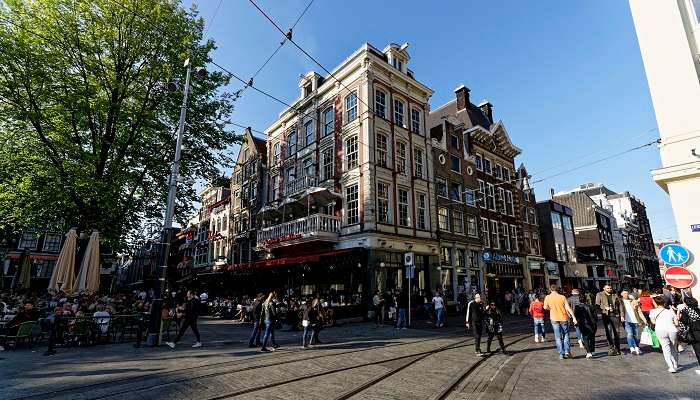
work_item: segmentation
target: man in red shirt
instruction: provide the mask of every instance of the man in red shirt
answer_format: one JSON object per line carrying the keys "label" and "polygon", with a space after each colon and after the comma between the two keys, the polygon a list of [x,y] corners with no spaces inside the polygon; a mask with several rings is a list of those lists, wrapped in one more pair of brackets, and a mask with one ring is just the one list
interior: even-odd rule
{"label": "man in red shirt", "polygon": [[545,342],[545,336],[544,313],[545,313],[544,306],[538,295],[530,304],[528,312],[532,316],[534,324],[534,328],[535,342]]}

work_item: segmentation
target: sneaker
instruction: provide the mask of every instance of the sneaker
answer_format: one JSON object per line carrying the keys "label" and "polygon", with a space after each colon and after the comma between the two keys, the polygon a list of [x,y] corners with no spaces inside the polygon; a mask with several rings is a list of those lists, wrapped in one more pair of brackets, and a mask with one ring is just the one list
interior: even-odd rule
{"label": "sneaker", "polygon": [[564,358],[568,359],[572,359],[573,357],[571,353],[567,352],[566,354],[565,352]]}
{"label": "sneaker", "polygon": [[540,342],[542,343],[546,342],[546,338],[543,336],[540,337]]}
{"label": "sneaker", "polygon": [[679,371],[678,370],[677,368],[670,367],[667,371],[671,373],[675,373]]}
{"label": "sneaker", "polygon": [[271,350],[267,348],[264,348],[264,347],[259,350],[262,352],[270,352]]}
{"label": "sneaker", "polygon": [[579,339],[578,342],[580,348],[585,348],[583,344],[582,340]]}
{"label": "sneaker", "polygon": [[272,347],[274,349],[276,349],[280,347],[278,344],[273,344]]}
{"label": "sneaker", "polygon": [[587,359],[589,359],[593,358],[593,354],[591,353],[587,353],[586,356]]}
{"label": "sneaker", "polygon": [[483,352],[479,351],[478,351],[475,353],[477,357],[483,357],[486,355]]}
{"label": "sneaker", "polygon": [[400,329],[405,330],[407,329],[407,327],[403,327]]}
{"label": "sneaker", "polygon": [[174,342],[166,342],[164,343],[172,349],[174,349],[176,346]]}
{"label": "sneaker", "polygon": [[192,346],[192,348],[198,348],[202,346],[202,343],[200,342],[195,342]]}
{"label": "sneaker", "polygon": [[539,341],[539,335],[535,335],[535,343],[538,343]]}

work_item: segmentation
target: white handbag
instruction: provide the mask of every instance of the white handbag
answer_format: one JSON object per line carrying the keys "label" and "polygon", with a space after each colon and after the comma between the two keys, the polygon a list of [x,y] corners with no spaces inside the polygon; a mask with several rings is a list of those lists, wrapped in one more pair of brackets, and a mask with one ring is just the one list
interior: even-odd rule
{"label": "white handbag", "polygon": [[309,325],[309,321],[307,320],[303,320],[302,322],[302,326],[304,327],[308,327]]}

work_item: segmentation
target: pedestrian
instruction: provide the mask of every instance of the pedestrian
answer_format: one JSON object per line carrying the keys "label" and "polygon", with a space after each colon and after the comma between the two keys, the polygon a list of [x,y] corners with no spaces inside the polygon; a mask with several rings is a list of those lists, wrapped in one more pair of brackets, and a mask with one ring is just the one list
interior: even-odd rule
{"label": "pedestrian", "polygon": [[307,300],[303,315],[302,325],[304,329],[303,335],[302,346],[303,348],[307,348],[311,345],[315,335],[315,326],[318,322],[318,318],[317,311],[313,308],[311,300]]}
{"label": "pedestrian", "polygon": [[577,324],[577,320],[568,304],[566,297],[558,293],[558,289],[556,285],[550,285],[550,293],[545,297],[544,304],[544,309],[550,311],[550,321],[554,333],[557,349],[560,359],[568,359],[572,358],[570,346],[569,331],[569,316],[572,317],[574,324]]}
{"label": "pedestrian", "polygon": [[491,302],[485,313],[486,328],[488,333],[487,346],[487,354],[491,354],[491,346],[494,336],[496,336],[498,340],[501,352],[505,355],[509,355],[506,351],[502,336],[503,330],[503,321],[501,313],[497,308],[495,302]]}
{"label": "pedestrian", "polygon": [[[275,307],[273,303],[276,297],[276,292],[270,292],[267,298],[263,303],[261,313],[261,321],[263,321],[265,328],[265,332],[263,337],[261,351],[266,352],[272,351],[279,347],[275,342],[274,337],[274,326],[276,319]],[[273,344],[271,349],[267,347],[269,341]]]}
{"label": "pedestrian", "polygon": [[380,290],[377,289],[373,298],[373,303],[376,313],[375,318],[376,328],[384,324],[384,313],[385,311],[384,306],[385,302]]}
{"label": "pedestrian", "polygon": [[643,314],[638,301],[631,298],[628,290],[624,289],[621,293],[622,301],[619,303],[620,307],[619,314],[627,335],[626,338],[630,352],[630,354],[640,355],[641,353],[638,345],[641,331],[643,331],[646,325],[646,320]]}
{"label": "pedestrian", "polygon": [[545,342],[545,329],[544,320],[545,314],[544,305],[537,295],[530,304],[528,311],[533,319],[534,328],[535,342]]}
{"label": "pedestrian", "polygon": [[602,321],[605,329],[607,342],[609,347],[608,354],[610,356],[615,356],[620,355],[620,344],[618,332],[615,325],[620,321],[619,309],[619,299],[616,293],[615,295],[610,284],[606,284],[601,292],[597,293],[595,302],[596,308],[602,313]]}
{"label": "pedestrian", "polygon": [[444,298],[440,289],[438,289],[435,295],[432,300],[435,312],[436,318],[436,322],[435,326],[439,328],[444,326],[444,310],[445,305]]}
{"label": "pedestrian", "polygon": [[650,313],[650,319],[655,325],[655,329],[656,335],[660,343],[665,360],[668,366],[668,372],[675,373],[678,371],[678,336],[676,316],[671,310],[666,307],[666,301],[661,295],[654,298],[655,307]]}
{"label": "pedestrian", "polygon": [[197,318],[200,305],[200,301],[196,296],[195,292],[190,289],[187,293],[187,299],[185,303],[184,317],[184,321],[178,333],[173,341],[165,343],[172,349],[175,349],[176,344],[184,334],[188,327],[190,327],[196,338],[196,342],[191,346],[194,348],[202,347],[200,334],[197,327]]}
{"label": "pedestrian", "polygon": [[[567,299],[569,306],[573,311],[575,308],[580,302],[579,297],[580,299],[580,294],[579,289],[573,288],[570,295]],[[581,333],[578,325],[575,325],[576,335],[579,347],[584,349],[584,345],[581,337]]]}
{"label": "pedestrian", "polygon": [[587,353],[585,358],[592,359],[595,351],[595,338],[597,330],[597,314],[594,307],[589,304],[589,298],[581,293],[579,296],[579,300],[574,309],[574,315],[576,318],[577,324],[576,322],[577,331],[581,336],[579,337],[582,342]]}
{"label": "pedestrian", "polygon": [[[318,297],[313,300],[312,305],[316,318],[316,322],[313,326],[313,331],[312,344],[322,344],[320,337],[320,333],[323,328],[325,321],[325,317],[322,303],[320,298]],[[273,339],[274,341],[274,334]]]}
{"label": "pedestrian", "polygon": [[[688,343],[692,346],[699,365],[700,365],[700,310],[698,307],[698,301],[691,297],[685,297],[684,302],[685,300],[686,307],[681,314],[680,321],[684,326],[688,328]],[[700,369],[695,369],[696,374],[700,375]]]}
{"label": "pedestrian", "polygon": [[511,291],[506,291],[505,295],[504,296],[504,300],[506,309],[511,313],[511,316],[514,312],[514,311],[512,307],[513,295]]}
{"label": "pedestrian", "polygon": [[58,340],[62,335],[62,331],[64,327],[62,321],[61,321],[63,310],[61,307],[55,307],[53,313],[48,317],[44,319],[45,328],[49,331],[49,334],[47,346],[47,351],[42,355],[47,356],[52,356],[56,354],[55,345]]}
{"label": "pedestrian", "polygon": [[398,316],[396,324],[395,329],[407,329],[407,321],[408,299],[408,295],[406,291],[402,290],[397,294],[397,300]]}
{"label": "pedestrian", "polygon": [[480,294],[478,293],[474,295],[474,300],[470,301],[467,307],[465,322],[466,329],[471,331],[474,338],[475,354],[480,357],[485,355],[481,352],[480,343],[483,330],[483,322],[485,313]]}
{"label": "pedestrian", "polygon": [[[253,327],[249,341],[249,346],[250,348],[262,346],[261,339],[261,334],[262,328],[260,319],[262,310],[262,299],[264,295],[262,293],[258,293],[253,302],[251,309],[251,315],[250,317],[252,321]],[[244,307],[242,304],[241,308],[243,311]]]}

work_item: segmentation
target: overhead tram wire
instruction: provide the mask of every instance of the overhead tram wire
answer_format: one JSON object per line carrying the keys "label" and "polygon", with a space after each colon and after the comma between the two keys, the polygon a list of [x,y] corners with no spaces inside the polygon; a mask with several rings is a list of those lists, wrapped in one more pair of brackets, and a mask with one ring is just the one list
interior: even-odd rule
{"label": "overhead tram wire", "polygon": [[[248,0],[271,24],[290,42],[312,61],[342,86],[346,90],[350,91],[350,89],[328,69],[297,43],[293,39],[292,31],[284,32],[276,22],[263,10],[256,4],[254,0]],[[370,114],[374,114],[374,111],[371,106],[364,101],[361,96],[357,96],[358,101],[364,104]]]}
{"label": "overhead tram wire", "polygon": [[212,27],[223,1],[224,0],[219,0],[219,1],[213,14],[209,22],[209,26],[206,29],[203,34],[205,37]]}

